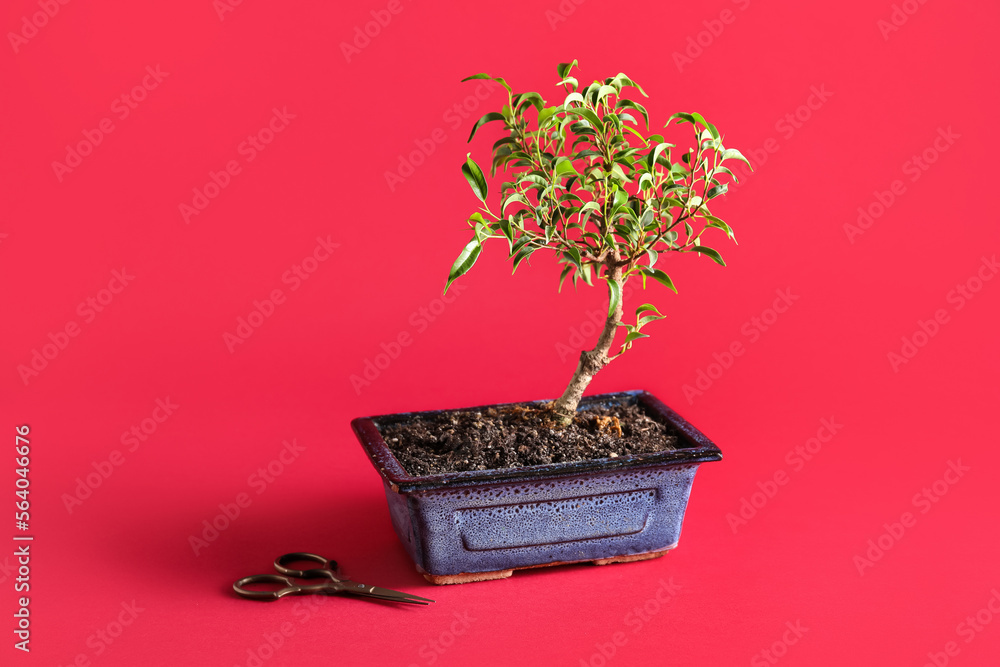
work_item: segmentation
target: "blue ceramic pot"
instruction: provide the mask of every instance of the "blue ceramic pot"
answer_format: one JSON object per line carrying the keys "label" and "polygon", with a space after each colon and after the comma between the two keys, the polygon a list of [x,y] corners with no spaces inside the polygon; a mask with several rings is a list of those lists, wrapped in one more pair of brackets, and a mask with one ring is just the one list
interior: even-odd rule
{"label": "blue ceramic pot", "polygon": [[525,467],[413,476],[407,474],[380,435],[379,426],[406,420],[416,412],[354,419],[351,426],[384,483],[393,527],[421,573],[434,584],[458,583],[507,577],[516,569],[585,561],[600,564],[653,558],[676,546],[696,469],[700,463],[722,459],[721,451],[699,431],[648,392],[636,391],[586,397],[580,406],[641,404],[653,418],[672,425],[678,433],[677,449],[645,454]]}

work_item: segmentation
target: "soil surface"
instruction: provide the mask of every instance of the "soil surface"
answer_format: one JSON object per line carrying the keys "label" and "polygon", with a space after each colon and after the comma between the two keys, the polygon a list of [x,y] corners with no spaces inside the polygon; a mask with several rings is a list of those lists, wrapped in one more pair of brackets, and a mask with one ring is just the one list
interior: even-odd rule
{"label": "soil surface", "polygon": [[415,476],[438,473],[507,468],[623,456],[631,454],[674,450],[677,440],[673,427],[652,420],[640,405],[588,406],[579,411],[571,425],[561,428],[551,422],[551,413],[536,405],[515,405],[471,411],[451,411],[410,417],[404,421],[380,425],[379,430],[394,455],[409,474]]}

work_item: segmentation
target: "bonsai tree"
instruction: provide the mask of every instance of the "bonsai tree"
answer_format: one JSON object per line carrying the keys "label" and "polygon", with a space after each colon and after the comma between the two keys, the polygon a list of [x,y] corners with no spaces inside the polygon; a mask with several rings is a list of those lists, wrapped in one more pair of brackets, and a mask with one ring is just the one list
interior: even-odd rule
{"label": "bonsai tree", "polygon": [[[699,113],[674,113],[666,122],[693,126],[694,145],[681,149],[658,134],[649,134],[649,114],[641,104],[622,93],[628,87],[648,97],[640,86],[623,73],[583,88],[572,74],[576,61],[556,67],[566,98],[551,107],[537,92],[514,93],[505,80],[481,72],[462,80],[490,79],[505,87],[509,99],[499,112],[488,112],[474,124],[468,141],[488,122],[502,121],[508,135],[493,143],[490,175],[506,170],[509,180],[502,182],[497,211],[487,203],[489,187],[483,171],[468,153],[461,171],[483,206],[467,219],[474,235],[451,267],[445,289],[472,268],[488,239],[505,239],[514,271],[537,250],[551,248],[562,267],[559,290],[568,275],[574,284],[605,281],[608,291],[608,315],[594,349],[581,351],[578,365],[562,396],[549,406],[557,423],[570,424],[586,387],[603,367],[629,349],[636,340],[647,337],[642,328],[664,316],[649,302],[636,308],[634,323],[623,322],[622,288],[631,278],[653,279],[677,293],[671,278],[660,267],[664,253],[698,253],[725,267],[721,254],[701,241],[709,227],[735,241],[732,228],[710,212],[708,204],[728,191],[727,181],[738,179],[724,163],[732,159],[750,164],[738,150],[724,147],[719,131]],[[610,354],[618,327],[624,327],[627,333],[617,353]],[[641,116],[646,133],[642,131],[636,116]]]}

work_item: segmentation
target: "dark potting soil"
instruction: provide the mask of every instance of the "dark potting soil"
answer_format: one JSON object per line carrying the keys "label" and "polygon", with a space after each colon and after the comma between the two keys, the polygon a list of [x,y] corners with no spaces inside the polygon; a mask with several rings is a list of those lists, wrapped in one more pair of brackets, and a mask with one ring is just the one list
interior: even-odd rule
{"label": "dark potting soil", "polygon": [[452,411],[411,416],[404,421],[381,425],[379,429],[390,450],[408,473],[415,476],[438,473],[507,468],[623,456],[638,453],[649,453],[674,449],[677,439],[672,426],[662,424],[649,417],[640,405],[589,406],[578,412],[572,424],[561,429],[551,422],[551,412],[534,405],[516,405],[470,411]]}

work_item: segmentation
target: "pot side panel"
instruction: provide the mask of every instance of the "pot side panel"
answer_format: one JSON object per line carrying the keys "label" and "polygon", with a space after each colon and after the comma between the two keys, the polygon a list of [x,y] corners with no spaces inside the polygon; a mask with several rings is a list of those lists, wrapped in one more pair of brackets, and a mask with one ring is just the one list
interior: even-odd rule
{"label": "pot side panel", "polygon": [[677,544],[697,464],[673,464],[540,480],[398,494],[386,488],[394,528],[416,563],[425,571],[437,575],[482,572],[571,561],[585,561],[664,550]]}

